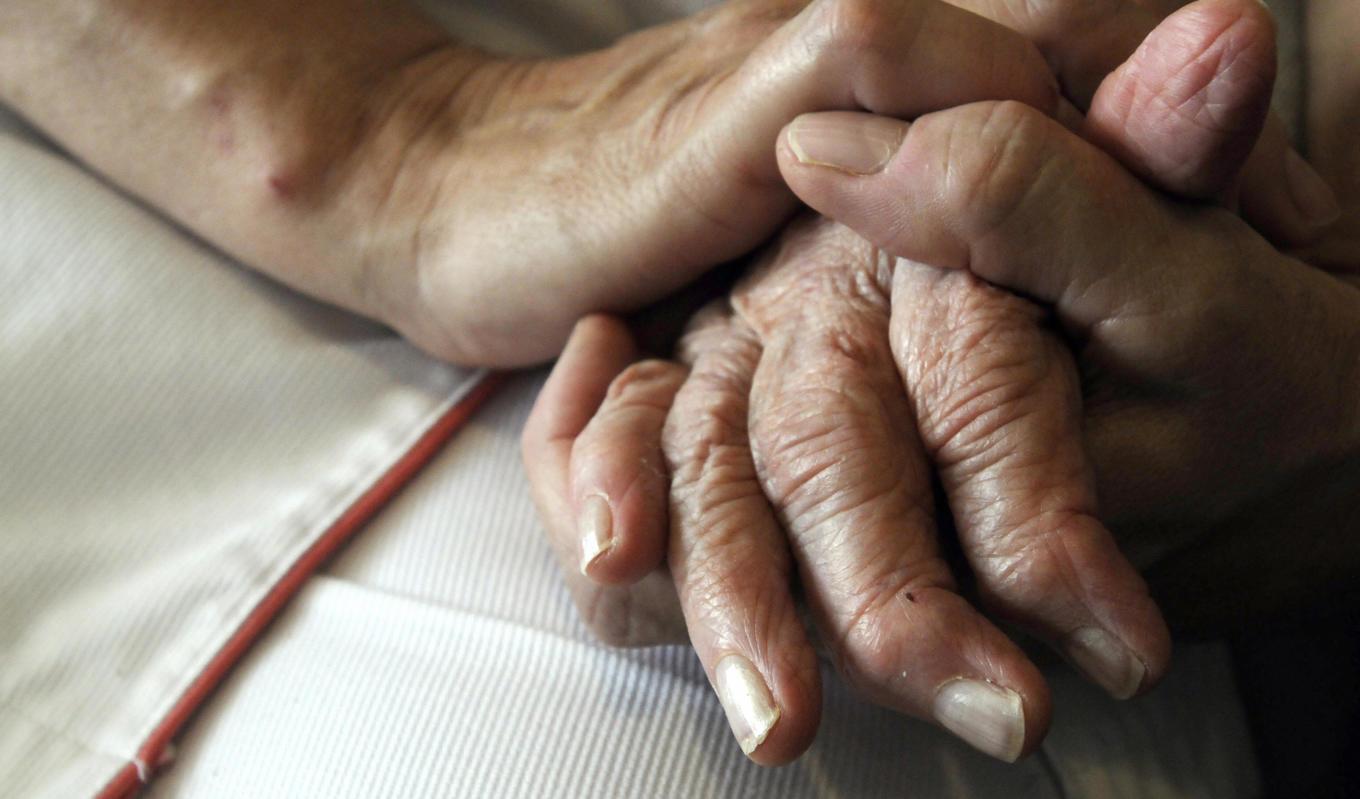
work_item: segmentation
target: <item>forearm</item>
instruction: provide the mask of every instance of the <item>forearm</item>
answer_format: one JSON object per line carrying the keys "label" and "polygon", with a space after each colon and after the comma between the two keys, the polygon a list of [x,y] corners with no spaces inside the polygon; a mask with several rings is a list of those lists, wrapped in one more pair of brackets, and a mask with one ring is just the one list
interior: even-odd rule
{"label": "forearm", "polygon": [[437,70],[455,77],[458,58],[471,57],[451,47],[446,33],[403,4],[366,0],[243,0],[226,4],[204,0],[13,0],[0,9],[0,97],[90,166],[244,261],[331,300],[353,306],[353,293],[327,290],[338,274],[322,266],[358,256],[345,250],[365,197],[382,193],[381,174],[354,174],[355,153],[410,120],[394,119],[414,72]]}

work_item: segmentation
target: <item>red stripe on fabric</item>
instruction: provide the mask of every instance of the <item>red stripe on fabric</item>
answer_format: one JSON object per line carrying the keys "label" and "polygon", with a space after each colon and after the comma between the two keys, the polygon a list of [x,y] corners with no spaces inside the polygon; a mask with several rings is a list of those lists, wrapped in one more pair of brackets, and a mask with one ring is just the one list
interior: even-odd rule
{"label": "red stripe on fabric", "polygon": [[480,406],[504,382],[505,374],[492,372],[435,423],[406,453],[336,520],[290,568],[250,613],[241,625],[194,680],[138,750],[136,758],[117,773],[98,795],[99,799],[121,799],[131,796],[146,783],[140,771],[145,771],[148,778],[157,769],[169,743],[289,601],[313,573],[387,503],[434,457]]}

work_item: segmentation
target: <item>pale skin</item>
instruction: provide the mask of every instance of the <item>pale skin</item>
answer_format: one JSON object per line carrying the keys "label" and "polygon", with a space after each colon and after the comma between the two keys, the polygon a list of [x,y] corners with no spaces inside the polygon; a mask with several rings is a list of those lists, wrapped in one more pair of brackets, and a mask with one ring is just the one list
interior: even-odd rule
{"label": "pale skin", "polygon": [[[559,350],[574,319],[589,311],[626,311],[664,295],[717,262],[746,253],[780,228],[796,207],[795,191],[814,206],[833,185],[797,175],[780,132],[795,116],[844,109],[910,119],[984,100],[1017,100],[1049,114],[1060,111],[1050,69],[1066,95],[1084,108],[1097,84],[1150,31],[1156,16],[1124,2],[1082,4],[1083,14],[1112,16],[1123,23],[1090,27],[1071,13],[1017,15],[1007,2],[965,2],[980,18],[933,3],[746,2],[627,39],[608,51],[557,61],[505,61],[465,48],[401,5],[351,0],[293,3],[184,4],[160,0],[85,2],[9,3],[0,14],[0,96],[93,167],[250,265],[324,299],[383,320],[435,355],[462,362],[512,366],[537,361]],[[1313,245],[1334,264],[1352,263],[1334,236],[1315,242],[1331,221],[1286,190],[1286,150],[1277,128],[1269,124],[1242,172],[1242,214],[1279,245]],[[1025,696],[1023,751],[1037,745],[1047,714],[1041,679],[980,616],[975,630],[930,653],[984,644],[1001,653],[1001,680]],[[1180,175],[1118,151],[1125,166],[1186,196],[1228,195],[1233,158],[1210,159],[1203,171]],[[816,721],[810,688],[801,707],[788,699],[776,730],[752,750],[757,761],[779,763],[805,746]],[[926,693],[895,694],[887,661],[862,684],[878,700],[928,717]],[[803,633],[785,622],[787,640],[770,642],[771,655],[809,663]],[[1347,169],[1346,135],[1309,130],[1339,171]],[[852,204],[842,211],[848,225],[871,234],[873,221]],[[1152,641],[1142,653],[1153,682],[1164,657]],[[996,57],[992,65],[959,56],[958,40]],[[1354,178],[1334,181],[1354,222]],[[590,386],[561,402],[590,416]],[[1309,115],[1344,128],[1345,113],[1318,111],[1316,98]],[[647,574],[654,561],[612,574],[614,582]],[[1088,137],[1117,152],[1121,140],[1095,131]],[[1345,64],[1343,44],[1313,48]],[[1318,37],[1337,36],[1338,22],[1317,31]],[[536,289],[506,294],[507,281]],[[570,503],[547,512],[580,515]],[[1070,33],[1100,29],[1102,40]],[[1346,561],[1318,552],[1332,568]],[[930,82],[901,79],[924,72]]]}
{"label": "pale skin", "polygon": [[[240,260],[310,294],[382,320],[431,353],[460,363],[515,367],[545,360],[559,351],[573,322],[587,312],[627,311],[664,296],[720,262],[743,255],[773,234],[797,206],[773,159],[778,131],[801,112],[861,109],[906,118],[976,100],[1014,99],[1051,113],[1059,84],[1080,99],[1151,29],[1155,16],[1126,0],[1048,5],[1002,0],[735,0],[683,21],[637,33],[602,51],[564,59],[507,60],[462,45],[400,1],[334,0],[215,2],[205,0],[14,0],[0,9],[0,97],[84,161]],[[1249,217],[1291,242],[1310,241],[1320,227],[1284,192],[1285,143],[1269,133],[1248,169]],[[1099,36],[1067,36],[1072,30],[1099,30]]]}

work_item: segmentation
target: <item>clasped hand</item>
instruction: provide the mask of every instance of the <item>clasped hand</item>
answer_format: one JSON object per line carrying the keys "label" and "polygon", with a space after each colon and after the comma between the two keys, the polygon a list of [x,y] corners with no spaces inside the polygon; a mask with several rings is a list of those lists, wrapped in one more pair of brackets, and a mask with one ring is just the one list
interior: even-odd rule
{"label": "clasped hand", "polygon": [[[1168,18],[1135,55],[1101,83],[1084,118],[1056,120],[1029,104],[975,101],[903,121],[859,112],[800,115],[778,135],[780,175],[815,214],[798,219],[758,258],[731,294],[695,316],[672,361],[641,360],[625,327],[604,316],[580,322],[525,431],[525,449],[539,507],[564,558],[582,571],[569,577],[581,607],[605,636],[627,644],[676,628],[676,607],[746,753],[761,763],[785,762],[806,748],[817,726],[820,698],[816,658],[793,596],[795,579],[841,675],[873,701],[938,723],[990,754],[1010,761],[1039,745],[1051,713],[1042,675],[994,620],[1009,622],[1052,644],[1067,660],[1117,698],[1154,686],[1169,664],[1170,635],[1144,584],[1101,519],[1143,522],[1177,516],[1213,520],[1289,474],[1354,452],[1360,413],[1343,399],[1356,388],[1360,297],[1352,286],[1288,257],[1228,209],[1166,195],[1229,202],[1264,120],[1274,60],[1269,22],[1253,4],[1203,0]],[[933,479],[942,489],[967,569],[950,563],[939,537]],[[974,580],[978,607],[960,592],[961,578]],[[1248,186],[1242,207],[1264,205]],[[1179,542],[1153,541],[1146,548],[1164,552]]]}

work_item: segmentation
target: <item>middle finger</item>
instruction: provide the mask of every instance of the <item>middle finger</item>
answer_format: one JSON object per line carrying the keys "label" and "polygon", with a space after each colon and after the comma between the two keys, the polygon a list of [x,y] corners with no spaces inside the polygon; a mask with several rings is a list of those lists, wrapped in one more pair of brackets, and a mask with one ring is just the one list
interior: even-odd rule
{"label": "middle finger", "polygon": [[738,309],[759,333],[764,348],[751,393],[751,444],[763,487],[789,535],[812,610],[848,681],[876,702],[922,718],[933,719],[986,753],[1011,762],[1038,743],[1048,722],[1049,700],[1044,680],[1018,647],[956,592],[953,576],[937,549],[929,465],[888,344],[888,300],[883,290],[890,263],[876,263],[874,250],[844,229],[819,219],[799,225],[764,272],[751,279],[752,290],[738,290]]}

